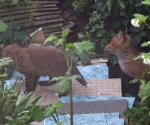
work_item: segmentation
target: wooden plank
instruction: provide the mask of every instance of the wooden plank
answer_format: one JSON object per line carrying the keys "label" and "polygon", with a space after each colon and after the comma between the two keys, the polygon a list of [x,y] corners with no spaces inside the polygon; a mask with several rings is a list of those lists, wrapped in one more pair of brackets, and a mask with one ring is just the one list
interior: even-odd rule
{"label": "wooden plank", "polygon": [[47,36],[52,35],[53,34],[59,36],[57,35],[61,36],[62,35],[62,31],[58,31],[56,32],[48,33],[44,33],[46,37]]}
{"label": "wooden plank", "polygon": [[1,8],[7,7],[16,8],[14,7],[18,8],[22,8],[26,6],[29,6],[29,8],[33,7],[33,5],[40,6],[38,5],[44,6],[42,5],[47,5],[48,4],[50,6],[56,6],[56,4],[54,3],[49,3],[43,4],[40,2],[35,2],[31,1],[31,2],[27,4],[25,3],[20,3],[13,5],[11,3],[7,3],[1,4],[0,8],[3,7]]}
{"label": "wooden plank", "polygon": [[[55,11],[43,12],[36,12],[34,16],[35,17],[47,15],[52,16],[50,15],[59,14],[62,12],[59,10]],[[18,13],[16,17],[16,15],[12,15],[13,20],[14,19],[18,19],[23,17],[28,18],[29,16],[28,15],[23,13],[19,13],[19,15]],[[2,20],[9,20],[9,18],[10,17],[6,16],[2,18],[4,19]],[[1,15],[0,13],[0,17],[2,17]]]}
{"label": "wooden plank", "polygon": [[[34,21],[34,26],[39,25],[43,25],[41,24],[45,25],[43,24],[49,24],[58,22],[62,22],[63,20],[63,18],[55,18],[57,19],[53,19],[41,21],[36,21],[38,20]],[[30,21],[29,17],[28,19],[17,20],[13,20],[16,21],[18,23],[22,24],[27,23],[31,22]],[[7,23],[9,23],[8,21]]]}
{"label": "wooden plank", "polygon": [[56,14],[54,15],[42,16],[35,17],[34,19],[39,21],[40,20],[45,20],[49,19],[60,18],[60,14]]}
{"label": "wooden plank", "polygon": [[[8,8],[8,12],[10,12],[10,15],[13,20],[18,23],[23,24],[29,23],[31,21],[29,17],[31,11],[33,11],[35,12],[34,19],[34,24],[28,28],[27,32],[30,33],[34,32],[36,30],[41,27],[42,27],[46,35],[53,34],[58,35],[56,36],[61,36],[62,29],[61,29],[63,26],[63,19],[60,14],[61,12],[57,6],[56,4],[60,3],[57,1],[59,0],[38,0],[37,6],[34,10],[33,6],[31,7],[26,6],[23,8],[17,8],[16,5],[9,5],[11,1],[12,0],[8,0],[4,2],[6,3],[5,4]],[[6,12],[1,8],[0,9],[0,18],[1,18],[6,22],[4,23],[9,23],[10,21],[10,20]],[[36,3],[36,0],[32,0],[30,4]],[[8,5],[10,6],[7,6]]]}
{"label": "wooden plank", "polygon": [[63,20],[63,18],[59,18],[55,19],[47,20],[42,21],[38,21],[33,24],[35,25],[39,25],[44,24],[48,23],[47,24],[55,22],[55,23],[58,22],[64,21]]}
{"label": "wooden plank", "polygon": [[[51,19],[60,17],[60,14],[54,14],[52,15],[46,15],[38,16],[34,16],[34,20],[40,20]],[[27,18],[28,18],[30,17],[26,14],[24,15],[22,14],[18,14],[20,15],[15,16],[17,15],[11,16],[13,20],[23,20]],[[4,17],[3,20],[7,21],[5,22],[9,21],[9,18],[8,17]]]}
{"label": "wooden plank", "polygon": [[48,29],[42,28],[44,29],[44,33],[50,33],[55,32],[60,30],[60,26],[59,28],[52,29]]}
{"label": "wooden plank", "polygon": [[[56,0],[51,1],[53,0],[47,0],[43,1],[45,0],[41,1],[43,0],[38,0],[39,3],[44,4],[57,4],[60,3]],[[5,0],[4,4],[7,5],[11,5],[9,4],[13,1],[11,0],[6,0],[8,1]],[[29,2],[32,4],[34,3],[37,2],[37,0],[33,0]]]}
{"label": "wooden plank", "polygon": [[[13,12],[17,13],[19,11],[28,12],[34,11],[32,12],[36,11],[35,12],[41,11],[45,11],[58,10],[58,7],[53,7],[39,8],[35,8],[37,9],[31,8],[26,7],[24,8],[12,8],[8,9],[8,12],[12,13]],[[0,9],[1,14],[2,13],[4,13],[6,12],[2,9]],[[26,11],[25,10],[26,8]]]}
{"label": "wooden plank", "polygon": [[[26,5],[20,7],[12,6],[6,6],[10,9],[7,10],[8,12],[18,10],[30,9],[34,9],[34,6],[29,6],[29,7]],[[56,4],[48,4],[44,5],[40,4],[36,4],[38,5],[35,7],[36,10],[40,10],[44,8],[50,8],[48,9],[52,8],[55,8],[56,6]],[[1,13],[5,12],[3,8],[1,8],[0,11]]]}
{"label": "wooden plank", "polygon": [[[30,28],[26,31],[29,33],[32,33],[41,27],[42,27],[44,31],[46,30],[50,30],[57,29],[62,30],[63,24],[64,23],[51,23],[53,24],[40,25],[29,27]],[[46,32],[47,34],[47,31]]]}
{"label": "wooden plank", "polygon": [[55,22],[57,23],[53,23],[52,25],[44,25],[43,28],[46,29],[51,30],[49,29],[54,29],[59,27],[62,28],[63,26],[63,22],[58,22],[60,23]]}

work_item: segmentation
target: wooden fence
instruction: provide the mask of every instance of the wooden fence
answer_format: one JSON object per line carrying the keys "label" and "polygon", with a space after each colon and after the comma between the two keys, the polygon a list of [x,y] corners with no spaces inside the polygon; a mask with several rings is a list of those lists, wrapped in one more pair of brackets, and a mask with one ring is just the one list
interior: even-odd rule
{"label": "wooden fence", "polygon": [[[31,17],[30,19],[32,13],[31,13],[33,10],[33,25],[29,26],[28,30],[29,32],[33,32],[39,28],[42,27],[44,31],[44,34],[47,36],[51,34],[56,34],[54,35],[60,36],[61,34],[62,29],[63,25],[63,19],[61,16],[61,12],[58,7],[57,4],[60,3],[56,0],[31,0],[31,1],[28,6],[28,4],[26,4],[22,7],[16,7],[16,5],[10,5],[10,2],[13,0],[5,0],[5,4],[4,2],[5,7],[4,8],[0,2],[0,19],[4,20],[6,24],[7,23],[10,23],[11,19],[12,18],[14,22],[22,24],[26,24],[30,22],[31,21]],[[32,6],[35,4],[36,4],[36,6]]]}

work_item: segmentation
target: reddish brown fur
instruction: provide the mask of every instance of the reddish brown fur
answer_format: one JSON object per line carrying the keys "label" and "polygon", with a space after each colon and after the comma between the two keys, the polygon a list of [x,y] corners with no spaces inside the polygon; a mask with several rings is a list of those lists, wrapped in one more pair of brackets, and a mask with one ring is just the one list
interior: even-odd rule
{"label": "reddish brown fur", "polygon": [[[26,92],[34,91],[36,87],[40,76],[46,76],[55,77],[64,76],[67,70],[66,62],[62,51],[54,47],[42,47],[24,48],[20,48],[18,45],[14,44],[15,45],[10,45],[6,47],[2,50],[2,53],[3,57],[11,57],[13,60],[13,62],[9,64],[16,69],[21,73],[25,75],[26,87]],[[72,74],[80,74],[82,78],[78,79],[77,79],[80,83],[86,86],[88,86],[88,84],[84,79],[76,67],[76,65],[74,61],[73,63]],[[69,59],[71,59],[70,57]]]}
{"label": "reddish brown fur", "polygon": [[[144,64],[142,59],[141,61],[141,59],[133,61],[133,59],[139,55],[140,55],[140,52],[137,51],[132,43],[132,39],[129,35],[125,34],[125,35],[120,31],[119,31],[118,35],[114,36],[111,41],[110,44],[109,44],[105,47],[105,51],[109,52],[110,53],[115,54],[118,58],[118,62],[122,71],[128,75],[133,78],[140,78],[142,76],[142,72],[146,70],[148,68],[150,68],[150,65]],[[150,80],[150,76],[147,76],[147,80]]]}

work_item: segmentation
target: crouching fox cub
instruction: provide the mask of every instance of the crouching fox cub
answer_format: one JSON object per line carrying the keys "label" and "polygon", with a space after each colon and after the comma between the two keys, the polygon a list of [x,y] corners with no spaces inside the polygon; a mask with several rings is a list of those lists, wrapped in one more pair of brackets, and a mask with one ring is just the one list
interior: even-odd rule
{"label": "crouching fox cub", "polygon": [[[115,54],[118,58],[118,62],[123,72],[133,78],[140,78],[142,76],[142,72],[146,70],[148,68],[149,70],[150,66],[150,65],[144,64],[142,59],[134,60],[134,58],[138,56],[139,54],[140,56],[140,52],[137,51],[132,42],[132,38],[127,34],[123,34],[123,32],[119,31],[119,33],[111,39],[110,45],[109,43],[105,48],[105,51],[110,52],[108,53]],[[150,80],[150,74],[145,77],[147,78],[145,79]]]}
{"label": "crouching fox cub", "polygon": [[[14,67],[16,69],[25,76],[25,82],[26,88],[25,92],[28,92],[35,91],[38,81],[40,76],[46,76],[55,77],[64,76],[67,70],[67,67],[65,59],[62,51],[61,50],[54,47],[38,47],[26,48],[22,48],[15,44],[11,45],[10,45],[2,49],[1,52],[3,57],[12,57],[10,58],[14,61],[10,63],[10,66]],[[73,62],[72,69],[72,74],[78,74],[82,77],[77,79],[81,84],[85,86],[89,86],[89,85],[85,80],[78,70],[75,62]],[[70,56],[69,59],[70,60],[71,60]],[[48,84],[49,83],[45,84],[48,85]]]}

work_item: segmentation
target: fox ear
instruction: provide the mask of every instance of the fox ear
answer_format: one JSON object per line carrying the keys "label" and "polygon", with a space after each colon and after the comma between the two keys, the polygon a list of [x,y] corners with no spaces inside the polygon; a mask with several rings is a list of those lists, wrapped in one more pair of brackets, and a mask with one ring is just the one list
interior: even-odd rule
{"label": "fox ear", "polygon": [[118,40],[120,41],[124,41],[124,35],[122,31],[119,31],[118,35],[117,36]]}

